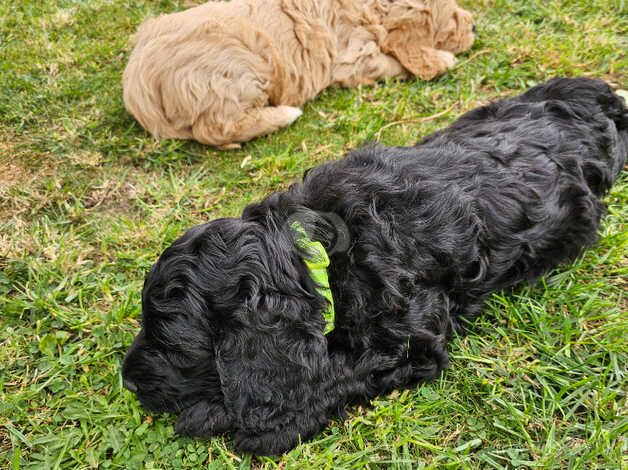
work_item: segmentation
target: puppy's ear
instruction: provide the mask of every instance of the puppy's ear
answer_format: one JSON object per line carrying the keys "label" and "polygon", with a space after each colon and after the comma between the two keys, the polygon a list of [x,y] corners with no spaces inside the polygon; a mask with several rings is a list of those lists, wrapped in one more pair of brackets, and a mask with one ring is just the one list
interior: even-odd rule
{"label": "puppy's ear", "polygon": [[434,24],[432,12],[427,6],[417,4],[416,0],[401,0],[391,4],[390,8],[383,21],[384,28],[388,31],[381,47],[384,52],[392,55],[411,73],[425,80],[430,80],[454,65],[455,61],[453,54],[447,52],[434,49]]}
{"label": "puppy's ear", "polygon": [[278,454],[287,450],[318,432],[327,423],[327,414],[337,397],[326,395],[324,385],[330,381],[330,365],[319,312],[314,311],[307,302],[281,294],[269,294],[246,306],[239,313],[239,324],[231,327],[216,348],[217,363],[223,390],[225,405],[233,417],[236,432],[236,446],[241,451],[269,455]]}
{"label": "puppy's ear", "polygon": [[250,272],[248,295],[240,308],[226,319],[215,349],[216,361],[226,408],[231,416],[236,430],[236,446],[240,451],[269,455],[282,453],[315,434],[326,424],[328,415],[342,399],[342,393],[334,390],[337,380],[330,365],[322,313],[325,303],[324,298],[316,293],[316,288],[306,268],[288,237],[278,231],[272,236],[266,236],[262,243],[264,247],[258,254],[260,270]]}

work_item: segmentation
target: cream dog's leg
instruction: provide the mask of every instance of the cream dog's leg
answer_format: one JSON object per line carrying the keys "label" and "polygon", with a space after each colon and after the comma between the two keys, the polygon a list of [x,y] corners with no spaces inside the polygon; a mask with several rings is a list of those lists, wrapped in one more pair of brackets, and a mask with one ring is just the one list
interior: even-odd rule
{"label": "cream dog's leg", "polygon": [[372,84],[381,79],[398,77],[406,79],[409,75],[402,65],[392,56],[382,53],[380,49],[373,41],[361,48],[359,56],[347,57],[341,54],[334,63],[332,75],[332,83],[336,85],[347,87],[354,87],[360,85],[367,85]]}
{"label": "cream dog's leg", "polygon": [[266,135],[291,124],[302,115],[302,109],[295,107],[282,105],[274,107],[270,106],[259,109],[249,111],[245,118],[238,123],[239,131],[233,140],[240,141],[247,141],[259,136]]}
{"label": "cream dog's leg", "polygon": [[425,80],[431,80],[437,76],[442,74],[455,66],[456,60],[454,54],[448,51],[427,47],[423,47],[417,58],[412,60],[417,60],[416,71],[411,69],[416,75]]}
{"label": "cream dog's leg", "polygon": [[222,147],[223,149],[238,148],[237,143],[248,141],[256,137],[271,133],[290,124],[303,114],[300,108],[288,106],[269,106],[261,108],[248,109],[243,116],[228,122],[222,121],[219,127],[214,120],[200,118],[195,124],[192,131],[194,139],[206,144]]}
{"label": "cream dog's leg", "polygon": [[456,61],[454,54],[448,51],[422,46],[424,47],[412,48],[398,47],[391,51],[403,65],[404,67],[414,75],[424,80],[430,80],[444,73],[455,65]]}

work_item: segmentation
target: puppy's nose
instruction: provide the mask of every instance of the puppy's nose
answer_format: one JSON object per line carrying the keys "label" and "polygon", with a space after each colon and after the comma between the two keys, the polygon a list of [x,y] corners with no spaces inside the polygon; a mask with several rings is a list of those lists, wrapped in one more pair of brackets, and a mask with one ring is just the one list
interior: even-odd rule
{"label": "puppy's nose", "polygon": [[137,391],[137,385],[133,382],[127,379],[123,379],[123,386],[130,391],[134,393],[138,392]]}
{"label": "puppy's nose", "polygon": [[476,26],[474,22],[472,25],[472,32],[475,33],[476,31]]}

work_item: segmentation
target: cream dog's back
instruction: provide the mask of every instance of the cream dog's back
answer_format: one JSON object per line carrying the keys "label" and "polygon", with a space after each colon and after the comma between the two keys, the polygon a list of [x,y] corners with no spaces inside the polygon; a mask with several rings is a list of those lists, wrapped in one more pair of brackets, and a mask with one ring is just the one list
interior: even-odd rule
{"label": "cream dog's back", "polygon": [[[291,123],[301,115],[300,107],[332,83],[348,86],[372,82],[383,77],[408,76],[408,70],[425,78],[430,78],[452,66],[454,62],[451,52],[433,50],[430,44],[434,42],[431,23],[418,42],[427,41],[420,54],[413,53],[412,58],[420,57],[423,62],[417,66],[403,58],[410,55],[396,49],[408,47],[403,35],[416,29],[410,13],[414,7],[424,17],[428,10],[422,0],[398,0],[385,8],[381,7],[383,0],[235,0],[228,2],[209,2],[182,12],[157,17],[143,22],[134,38],[135,44],[123,76],[124,100],[127,109],[154,137],[192,139],[209,145],[226,146],[272,132]],[[388,10],[397,12],[395,18],[382,18],[396,28],[397,41],[389,40],[388,52],[399,55],[399,60],[382,51],[386,37],[394,38],[393,34],[388,35],[378,16],[385,15]],[[454,0],[439,0],[444,4],[456,6]],[[427,75],[421,76],[424,64],[429,65]],[[427,18],[433,23],[431,10]]]}
{"label": "cream dog's back", "polygon": [[[173,138],[194,139],[206,144],[219,145],[248,140],[289,124],[299,117],[301,110],[288,106],[265,106],[282,96],[283,68],[280,53],[266,34],[249,21],[246,0],[236,0],[232,2],[210,2],[182,12],[151,19],[141,25],[135,37],[135,46],[123,76],[124,98],[126,107],[151,134],[158,138]],[[282,30],[289,32],[292,23],[279,8],[280,0],[265,1],[264,17],[273,18],[273,31]],[[287,34],[279,34],[282,40]]]}

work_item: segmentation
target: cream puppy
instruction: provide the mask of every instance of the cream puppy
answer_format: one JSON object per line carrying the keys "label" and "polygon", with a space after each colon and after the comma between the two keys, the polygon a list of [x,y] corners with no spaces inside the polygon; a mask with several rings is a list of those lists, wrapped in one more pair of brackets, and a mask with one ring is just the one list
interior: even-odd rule
{"label": "cream puppy", "polygon": [[383,78],[416,76],[429,81],[455,64],[454,54],[470,49],[474,39],[474,29],[471,14],[458,7],[454,0],[233,0],[229,2],[212,1],[187,10],[147,20],[139,28],[134,38],[134,47],[123,75],[124,100],[127,110],[156,138],[193,139],[205,144],[226,147],[270,133],[295,121],[302,113],[301,106],[328,86],[337,85],[349,87],[372,83]]}

